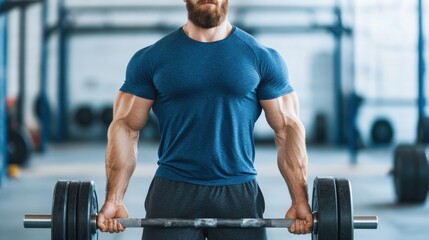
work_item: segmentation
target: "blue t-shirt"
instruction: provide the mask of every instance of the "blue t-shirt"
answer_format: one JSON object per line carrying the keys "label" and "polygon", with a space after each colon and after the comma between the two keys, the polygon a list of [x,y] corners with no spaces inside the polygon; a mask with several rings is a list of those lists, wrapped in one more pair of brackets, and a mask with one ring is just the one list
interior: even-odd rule
{"label": "blue t-shirt", "polygon": [[181,28],[169,34],[154,44],[137,52],[129,62],[126,73],[126,80],[120,90],[142,98],[154,100],[153,111],[158,118],[161,136],[158,153],[159,159],[156,175],[172,180],[204,185],[216,186],[243,183],[255,179],[254,158],[255,154],[253,137],[254,125],[262,110],[258,100],[274,99],[293,91],[288,79],[287,68],[282,58],[275,50],[262,46],[251,36],[235,26],[231,34],[223,40],[206,43],[193,40],[187,36]]}

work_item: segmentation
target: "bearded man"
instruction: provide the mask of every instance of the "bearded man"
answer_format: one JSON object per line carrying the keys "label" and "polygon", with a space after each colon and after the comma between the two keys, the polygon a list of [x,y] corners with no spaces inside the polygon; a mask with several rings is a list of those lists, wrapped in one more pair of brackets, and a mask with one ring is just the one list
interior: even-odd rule
{"label": "bearded man", "polygon": [[[304,127],[299,118],[299,105],[297,96],[289,81],[286,65],[278,52],[259,43],[252,36],[228,22],[228,0],[184,0],[188,13],[188,21],[180,28],[151,45],[136,52],[127,67],[125,80],[114,103],[114,118],[109,128],[106,155],[107,192],[105,202],[98,216],[98,226],[102,232],[122,232],[125,228],[113,218],[129,216],[123,201],[128,184],[136,165],[139,130],[146,125],[151,108],[158,119],[161,136],[158,153],[158,168],[148,190],[145,202],[146,218],[262,218],[265,207],[264,198],[256,180],[257,173],[254,167],[255,150],[253,138],[254,125],[263,110],[269,124],[274,130],[278,156],[277,163],[281,174],[287,184],[292,203],[284,217],[297,220],[288,230],[296,234],[310,233],[312,225],[312,214],[308,203],[307,182],[307,158]],[[142,240],[231,240],[235,239],[258,240],[266,239],[266,231],[262,228],[247,229],[219,228],[149,228],[143,230]]]}

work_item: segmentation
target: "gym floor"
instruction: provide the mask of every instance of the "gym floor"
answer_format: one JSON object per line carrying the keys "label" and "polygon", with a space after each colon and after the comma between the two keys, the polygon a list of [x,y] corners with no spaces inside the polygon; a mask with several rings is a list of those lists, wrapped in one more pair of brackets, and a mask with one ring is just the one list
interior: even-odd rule
{"label": "gym floor", "polygon": [[[344,149],[309,148],[309,192],[311,197],[313,179],[317,176],[331,176],[348,178],[352,184],[354,207],[355,215],[377,215],[379,219],[379,228],[375,230],[355,230],[355,239],[368,240],[375,239],[402,240],[406,239],[425,240],[429,238],[429,201],[421,205],[398,205],[395,201],[392,179],[388,174],[392,166],[392,148],[381,148],[366,150],[359,153],[358,159],[359,165],[350,166],[348,152]],[[6,181],[0,192],[0,239],[12,239],[16,240],[21,239],[43,240],[50,239],[50,231],[46,229],[23,229],[22,219],[25,213],[43,213],[50,214],[52,201],[52,194],[55,182],[60,179],[94,180],[96,183],[100,207],[104,199],[104,187],[105,183],[104,170],[104,143],[89,144],[82,143],[78,144],[54,145],[49,147],[48,153],[44,155],[35,155],[28,166],[21,170],[20,176],[16,179]],[[276,163],[276,152],[274,146],[257,146],[256,153],[256,167],[259,173],[258,180],[265,197],[266,205],[265,218],[282,218],[290,203],[290,198],[285,184],[279,174]],[[139,162],[129,186],[125,200],[131,217],[141,218],[145,215],[143,204],[145,195],[150,181],[156,168],[157,144],[141,142],[139,149]],[[140,239],[142,229],[127,229],[123,234],[99,234],[99,239]],[[268,229],[268,239],[272,240],[289,239],[310,239],[310,236],[296,236],[289,234],[286,229]]]}

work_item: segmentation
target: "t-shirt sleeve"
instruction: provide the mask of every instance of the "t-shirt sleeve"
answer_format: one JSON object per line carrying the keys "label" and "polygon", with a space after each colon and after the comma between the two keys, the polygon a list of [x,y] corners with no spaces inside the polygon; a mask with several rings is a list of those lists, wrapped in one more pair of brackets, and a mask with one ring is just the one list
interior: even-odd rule
{"label": "t-shirt sleeve", "polygon": [[288,72],[287,67],[285,62],[281,56],[278,52],[272,49],[267,49],[267,50],[260,60],[260,69],[261,79],[258,88],[257,92],[259,100],[265,100],[277,98],[294,91],[289,81]]}
{"label": "t-shirt sleeve", "polygon": [[128,64],[126,69],[125,80],[123,84],[119,90],[145,99],[155,100],[156,96],[156,89],[153,83],[152,71],[150,70],[151,66],[150,61],[146,56],[145,52],[146,48],[137,52],[130,60]]}

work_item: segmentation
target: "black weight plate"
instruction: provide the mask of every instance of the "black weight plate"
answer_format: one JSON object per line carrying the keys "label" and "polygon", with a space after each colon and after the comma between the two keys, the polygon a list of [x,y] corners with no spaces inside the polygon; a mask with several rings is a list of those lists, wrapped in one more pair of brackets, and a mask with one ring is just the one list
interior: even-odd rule
{"label": "black weight plate", "polygon": [[96,223],[96,218],[98,214],[99,209],[98,208],[98,199],[96,191],[95,183],[91,181],[92,189],[91,204],[90,208],[91,222],[91,232],[93,236],[93,238],[98,239],[98,233]]}
{"label": "black weight plate", "polygon": [[67,239],[67,209],[68,195],[69,181],[62,180],[57,182],[54,189],[53,200],[51,230],[51,239],[56,240],[63,240]]}
{"label": "black weight plate", "polygon": [[71,181],[69,185],[68,195],[67,210],[67,236],[68,236],[67,240],[77,240],[77,204],[79,193],[80,181]]}
{"label": "black weight plate", "polygon": [[74,116],[74,121],[81,127],[85,128],[91,126],[95,120],[95,114],[91,106],[82,106],[78,108],[77,108],[75,113]]}
{"label": "black weight plate", "polygon": [[397,199],[399,202],[406,203],[422,203],[426,200],[428,185],[429,173],[427,170],[427,162],[424,147],[416,145],[400,145],[395,149],[394,156],[394,183]]}
{"label": "black weight plate", "polygon": [[412,191],[412,187],[415,181],[414,178],[416,177],[414,173],[415,166],[414,168],[413,164],[415,164],[414,155],[412,150],[414,146],[408,145],[400,145],[395,149],[394,156],[394,182],[397,199],[400,202],[408,202],[412,199],[415,199],[414,191]]}
{"label": "black weight plate", "polygon": [[312,208],[313,212],[316,212],[317,222],[317,226],[314,227],[312,235],[312,240],[338,240],[339,233],[338,226],[338,214],[337,197],[335,181],[332,177],[326,177],[322,178],[318,177],[314,179],[313,189],[312,204]]}
{"label": "black weight plate", "polygon": [[28,132],[24,130],[14,129],[9,129],[7,137],[7,158],[9,164],[17,164],[21,166],[27,164],[32,152],[33,147]]}
{"label": "black weight plate", "polygon": [[353,213],[353,204],[352,200],[351,185],[347,179],[343,179],[335,179],[337,194],[338,208],[339,230],[339,239],[344,240],[353,240],[354,236]]}
{"label": "black weight plate", "polygon": [[108,127],[112,121],[113,119],[113,108],[112,106],[108,106],[104,108],[103,108],[101,112],[101,120],[104,126]]}
{"label": "black weight plate", "polygon": [[94,189],[92,192],[92,196],[91,201],[92,199],[91,212],[92,219],[91,226],[91,231],[94,236],[95,234],[95,239],[98,239],[97,223],[96,218],[97,220],[98,210],[98,202],[97,191],[94,184]]}
{"label": "black weight plate", "polygon": [[388,144],[392,141],[393,135],[393,128],[391,124],[387,119],[381,118],[382,119],[377,119],[373,124],[371,131],[372,142],[375,144]]}
{"label": "black weight plate", "polygon": [[322,145],[327,143],[328,135],[328,122],[327,117],[325,113],[317,113],[315,117],[314,131],[313,142],[316,144]]}
{"label": "black weight plate", "polygon": [[95,187],[93,180],[89,182],[81,182],[79,190],[78,206],[77,213],[78,211],[77,219],[78,223],[77,227],[78,239],[81,240],[94,240],[98,239],[95,222],[95,216],[98,212],[98,205]]}
{"label": "black weight plate", "polygon": [[417,149],[415,154],[417,155],[417,160],[416,160],[418,164],[415,165],[416,169],[417,180],[416,181],[415,189],[417,193],[416,195],[417,197],[416,199],[418,203],[423,203],[426,201],[427,193],[429,186],[429,175],[427,157],[426,158],[425,147],[422,145],[418,145],[420,146],[416,146]]}

